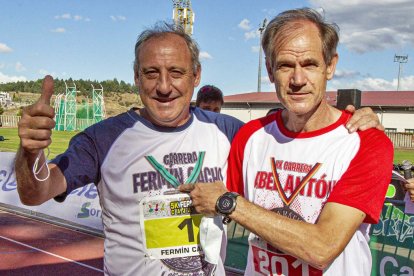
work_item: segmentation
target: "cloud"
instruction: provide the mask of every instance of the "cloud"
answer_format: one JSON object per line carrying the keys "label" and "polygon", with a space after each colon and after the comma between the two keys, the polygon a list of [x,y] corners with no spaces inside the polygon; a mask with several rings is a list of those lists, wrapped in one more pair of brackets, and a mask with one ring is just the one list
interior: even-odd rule
{"label": "cloud", "polygon": [[60,33],[65,33],[66,31],[66,29],[61,27],[60,28],[52,29],[51,32]]}
{"label": "cloud", "polygon": [[5,44],[4,43],[0,43],[0,53],[8,53],[13,51],[12,49]]}
{"label": "cloud", "polygon": [[70,13],[64,13],[66,14],[58,15],[54,16],[55,19],[71,19],[72,17]]}
{"label": "cloud", "polygon": [[412,31],[414,24],[414,18],[412,15],[414,12],[414,1],[410,0],[314,0],[310,0],[311,4],[316,8],[322,8],[328,21],[332,21],[338,24],[340,28],[341,43],[354,52],[363,53],[382,50],[394,47],[403,47],[406,45],[414,45],[414,32]]}
{"label": "cloud", "polygon": [[277,15],[278,13],[279,12],[275,9],[263,9],[262,12],[270,16],[271,17],[273,17]]}
{"label": "cloud", "polygon": [[361,76],[361,73],[356,71],[349,70],[345,70],[337,69],[335,72],[334,78],[337,79],[347,79],[356,77]]}
{"label": "cloud", "polygon": [[260,37],[260,32],[257,30],[253,30],[248,32],[247,33],[246,31],[244,35],[246,40],[248,40],[258,38]]}
{"label": "cloud", "polygon": [[[329,82],[328,83],[328,90],[332,91],[340,89],[351,89],[355,88],[364,91],[390,91],[397,90],[398,80],[396,79],[391,80],[391,81],[379,78],[366,77],[366,78],[359,79],[351,82],[347,80],[346,81],[340,80],[335,79]],[[408,76],[400,79],[400,90],[410,90],[410,91],[414,90],[414,76]]]}
{"label": "cloud", "polygon": [[248,19],[244,19],[238,24],[239,25],[237,26],[243,30],[247,31],[251,29],[250,22]]}
{"label": "cloud", "polygon": [[5,83],[21,81],[27,81],[26,77],[22,76],[10,76],[6,75],[1,72],[0,73],[0,83]]}
{"label": "cloud", "polygon": [[248,19],[243,19],[238,25],[239,28],[247,32],[244,33],[245,40],[255,39],[256,38],[260,37],[260,33],[258,29],[253,29],[252,31],[252,28]]}
{"label": "cloud", "polygon": [[21,62],[17,62],[15,65],[15,70],[18,72],[26,71],[26,69]]}
{"label": "cloud", "polygon": [[199,56],[200,60],[212,59],[213,58],[209,53],[204,51],[205,52],[200,52]]}
{"label": "cloud", "polygon": [[53,17],[58,20],[62,19],[67,20],[71,20],[73,19],[75,21],[84,21],[88,22],[92,20],[91,19],[87,17],[84,17],[80,15],[72,15],[69,13],[65,13],[61,15],[57,15]]}
{"label": "cloud", "polygon": [[110,17],[112,21],[116,22],[119,21],[125,21],[128,19],[124,16],[120,15],[115,16],[111,15]]}

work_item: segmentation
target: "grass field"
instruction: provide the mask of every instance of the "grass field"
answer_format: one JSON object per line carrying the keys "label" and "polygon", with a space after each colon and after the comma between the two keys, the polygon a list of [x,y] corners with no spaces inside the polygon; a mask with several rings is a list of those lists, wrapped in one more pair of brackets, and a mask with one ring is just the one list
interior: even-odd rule
{"label": "grass field", "polygon": [[[49,159],[53,158],[58,154],[64,152],[68,145],[70,138],[79,132],[71,131],[68,132],[64,131],[53,131],[52,136],[52,144],[50,148],[50,152]],[[6,139],[4,141],[0,141],[0,151],[16,152],[18,148],[19,144],[19,138],[17,134],[17,128],[0,128],[0,136],[2,136]],[[404,160],[409,160],[414,163],[414,150],[404,149],[396,149],[394,156],[394,164],[400,164]]]}
{"label": "grass field", "polygon": [[[70,138],[79,132],[71,131],[52,131],[52,144],[49,148],[50,150],[49,159],[51,159],[57,155],[65,151],[68,146]],[[0,152],[16,152],[18,148],[20,141],[17,132],[17,128],[0,128],[0,136],[4,136],[4,141],[0,141]]]}

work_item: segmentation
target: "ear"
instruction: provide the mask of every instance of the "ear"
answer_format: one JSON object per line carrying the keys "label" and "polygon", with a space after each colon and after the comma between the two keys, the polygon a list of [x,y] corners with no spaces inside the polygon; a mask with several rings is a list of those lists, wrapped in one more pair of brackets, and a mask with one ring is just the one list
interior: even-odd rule
{"label": "ear", "polygon": [[134,81],[136,86],[139,87],[139,72],[137,68],[136,67],[135,65],[134,67]]}
{"label": "ear", "polygon": [[271,65],[271,61],[268,61],[270,60],[266,58],[265,60],[266,62],[266,68],[270,82],[273,83],[274,83],[274,79],[272,66]]}
{"label": "ear", "polygon": [[331,60],[331,62],[327,67],[327,80],[331,80],[333,78],[336,68],[336,66],[338,62],[339,57],[338,54],[335,54]]}
{"label": "ear", "polygon": [[198,67],[196,71],[194,77],[195,75],[194,83],[194,87],[196,87],[200,84],[201,78],[201,66],[198,66]]}

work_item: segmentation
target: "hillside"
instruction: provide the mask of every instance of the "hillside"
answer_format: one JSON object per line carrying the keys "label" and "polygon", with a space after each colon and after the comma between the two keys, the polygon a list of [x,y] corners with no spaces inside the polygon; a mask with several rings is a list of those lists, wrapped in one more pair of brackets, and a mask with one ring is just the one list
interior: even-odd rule
{"label": "hillside", "polygon": [[[104,100],[105,104],[106,116],[110,117],[126,111],[132,107],[141,107],[141,101],[139,96],[135,93],[120,93],[111,92],[105,93]],[[14,105],[5,108],[3,115],[17,115],[21,106],[25,106],[29,105],[33,103],[39,98],[40,94],[23,92],[16,92],[18,93],[11,92],[10,95],[14,101]],[[77,97],[77,103],[81,104],[85,99],[84,95]],[[52,105],[54,102],[54,95],[52,98]]]}

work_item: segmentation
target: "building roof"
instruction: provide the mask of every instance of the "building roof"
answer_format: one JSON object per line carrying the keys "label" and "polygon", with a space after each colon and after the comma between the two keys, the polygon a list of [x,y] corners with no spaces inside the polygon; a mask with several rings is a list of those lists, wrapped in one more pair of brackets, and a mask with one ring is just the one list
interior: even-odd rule
{"label": "building roof", "polygon": [[[361,106],[371,106],[373,107],[378,106],[414,107],[414,91],[362,91],[361,96]],[[249,92],[251,93],[236,94],[232,95],[224,96],[224,103],[280,103],[277,97],[275,92]],[[328,103],[332,105],[336,105],[337,93],[336,91],[328,91],[327,94]]]}

